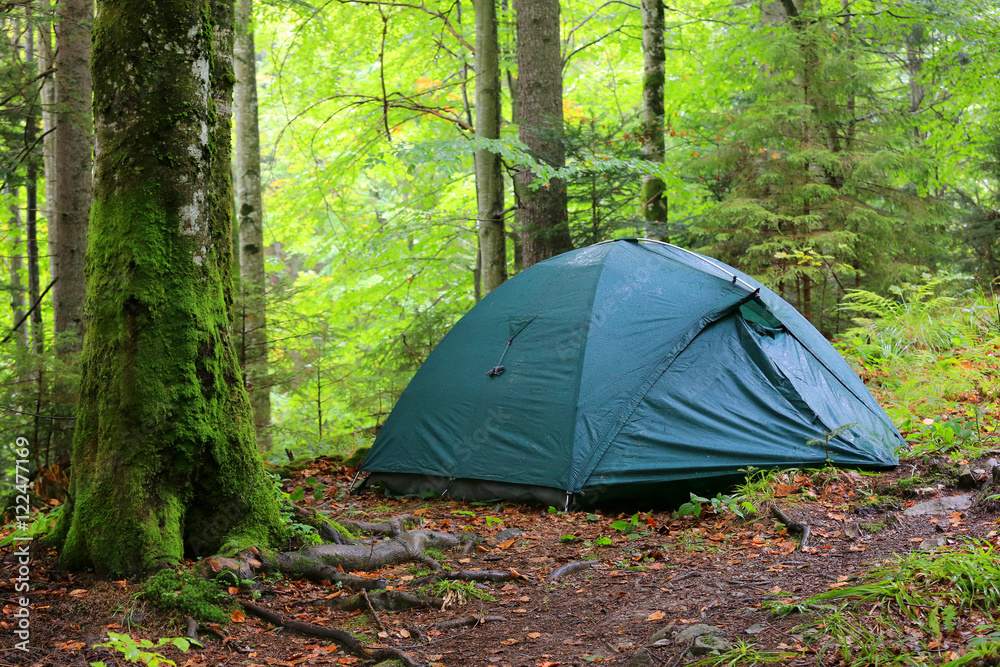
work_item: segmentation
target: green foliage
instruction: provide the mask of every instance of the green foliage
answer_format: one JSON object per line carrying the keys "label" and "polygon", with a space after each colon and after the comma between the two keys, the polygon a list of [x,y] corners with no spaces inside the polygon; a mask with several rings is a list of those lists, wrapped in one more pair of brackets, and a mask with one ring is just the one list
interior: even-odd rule
{"label": "green foliage", "polygon": [[[148,639],[137,640],[126,634],[115,633],[108,631],[109,641],[95,645],[122,653],[122,657],[129,663],[140,663],[152,667],[165,666],[175,666],[176,662],[166,659],[161,653],[145,650],[171,645],[186,653],[192,642],[185,638],[161,638],[155,643]],[[91,667],[106,667],[104,661],[90,662]]]}
{"label": "green foliage", "polygon": [[744,519],[747,515],[756,514],[756,507],[753,502],[745,499],[741,495],[731,496],[720,492],[715,497],[709,498],[699,496],[691,492],[689,501],[683,504],[676,510],[675,515],[680,517],[689,516],[700,517],[705,504],[709,505],[714,514],[730,513]]}
{"label": "green foliage", "polygon": [[187,615],[205,622],[226,624],[236,607],[224,588],[217,582],[201,579],[187,571],[164,569],[148,578],[142,587],[139,596],[160,610],[170,614]]}
{"label": "green foliage", "polygon": [[[968,625],[971,613],[980,625],[970,644],[975,654],[981,656],[987,651],[996,651],[996,636],[981,636],[996,623],[995,612],[1000,596],[996,582],[1000,572],[994,546],[988,542],[972,540],[953,550],[943,550],[932,554],[914,553],[898,556],[870,574],[871,581],[858,585],[833,589],[802,601],[793,607],[785,606],[786,611],[817,611],[821,619],[796,629],[816,645],[819,660],[830,650],[837,652],[844,665],[872,665],[872,659],[887,664],[913,664],[905,659],[918,653],[928,653],[936,649],[943,635]],[[948,664],[975,664],[964,661],[964,656]]]}
{"label": "green foliage", "polygon": [[461,606],[471,599],[478,599],[490,602],[497,601],[494,597],[477,586],[475,582],[468,582],[445,579],[423,587],[419,589],[434,597],[443,599],[443,607]]}
{"label": "green foliage", "polygon": [[620,531],[627,536],[633,534],[638,528],[640,524],[640,519],[643,513],[635,513],[627,520],[616,520],[610,524],[610,528]]}

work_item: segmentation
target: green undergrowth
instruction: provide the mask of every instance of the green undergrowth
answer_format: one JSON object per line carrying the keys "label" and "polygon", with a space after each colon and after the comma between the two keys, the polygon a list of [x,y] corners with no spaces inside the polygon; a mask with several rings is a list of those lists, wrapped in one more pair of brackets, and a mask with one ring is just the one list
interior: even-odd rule
{"label": "green undergrowth", "polygon": [[815,614],[816,619],[796,628],[793,634],[802,636],[815,651],[820,662],[830,659],[851,666],[878,664],[934,664],[953,665],[970,664],[987,655],[1000,655],[1000,628],[997,624],[997,611],[1000,607],[1000,569],[995,546],[981,539],[962,543],[959,548],[930,553],[914,553],[898,556],[871,573],[861,585],[839,587],[800,601],[780,604],[773,609],[780,614],[803,612]]}
{"label": "green undergrowth", "polygon": [[995,445],[988,436],[996,430],[998,423],[995,406],[1000,402],[1000,372],[997,368],[997,358],[1000,353],[1000,314],[995,296],[967,289],[968,277],[955,275],[925,276],[923,282],[893,287],[888,298],[862,290],[851,291],[841,307],[853,316],[855,326],[844,333],[836,343],[837,349],[864,379],[910,444],[910,449],[899,452],[902,458],[948,457],[955,461],[974,458]]}
{"label": "green undergrowth", "polygon": [[181,570],[164,569],[148,578],[137,595],[165,613],[182,616],[189,616],[204,622],[226,624],[237,607],[224,588],[217,582],[198,578],[189,572]]}

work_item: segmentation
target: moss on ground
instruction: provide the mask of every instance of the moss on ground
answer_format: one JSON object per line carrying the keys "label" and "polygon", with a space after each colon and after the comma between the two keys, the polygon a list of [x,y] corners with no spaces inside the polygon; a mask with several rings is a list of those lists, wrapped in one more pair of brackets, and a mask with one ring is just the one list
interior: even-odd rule
{"label": "moss on ground", "polygon": [[370,446],[364,446],[357,449],[346,459],[344,461],[343,465],[347,468],[358,468],[363,462],[371,448]]}
{"label": "moss on ground", "polygon": [[148,601],[155,607],[166,613],[190,616],[200,621],[223,624],[228,623],[236,605],[219,583],[210,580],[200,579],[189,572],[164,569],[148,578],[142,587],[138,597]]}

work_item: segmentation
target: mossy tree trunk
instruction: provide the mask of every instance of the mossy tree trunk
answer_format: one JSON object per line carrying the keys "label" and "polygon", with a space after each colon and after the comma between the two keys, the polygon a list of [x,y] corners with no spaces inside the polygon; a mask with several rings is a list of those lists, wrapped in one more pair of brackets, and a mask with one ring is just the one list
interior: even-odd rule
{"label": "mossy tree trunk", "polygon": [[273,543],[282,536],[282,520],[255,446],[253,417],[235,355],[230,320],[232,297],[230,230],[232,193],[229,166],[232,88],[233,0],[163,0],[153,3],[105,0],[94,25],[94,103],[97,137],[96,180],[87,259],[88,279],[80,405],[75,436],[70,492],[73,502],[54,535],[63,540],[61,564],[71,569],[94,568],[98,573],[125,574],[232,546]]}
{"label": "mossy tree trunk", "polygon": [[[499,155],[486,149],[476,150],[475,161],[478,208],[478,224],[480,268],[482,295],[488,294],[507,279],[506,241],[504,218],[504,192],[501,160]],[[496,0],[474,0],[476,40],[475,64],[476,136],[487,139],[500,139],[501,99],[500,62]]]}

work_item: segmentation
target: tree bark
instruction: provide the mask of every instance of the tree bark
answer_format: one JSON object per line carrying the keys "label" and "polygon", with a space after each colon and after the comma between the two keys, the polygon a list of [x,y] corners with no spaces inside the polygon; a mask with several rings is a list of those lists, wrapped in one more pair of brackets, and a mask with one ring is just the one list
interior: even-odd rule
{"label": "tree bark", "polygon": [[230,328],[232,195],[229,161],[231,122],[233,10],[232,0],[163,0],[155,3],[104,3],[94,25],[94,66],[97,149],[95,194],[88,252],[87,324],[70,490],[73,503],[62,515],[53,540],[65,538],[59,562],[70,569],[92,568],[100,574],[127,574],[230,547],[275,543],[285,533],[277,502],[255,447],[252,411],[240,375]]}
{"label": "tree bark", "polygon": [[[478,149],[475,156],[480,257],[481,295],[488,294],[507,279],[506,251],[506,239],[504,225],[504,192],[500,154],[484,149]],[[476,117],[475,128],[476,138],[500,139],[501,87],[496,0],[474,0],[476,43],[474,67],[476,79],[475,97]]]}
{"label": "tree bark", "polygon": [[56,26],[55,85],[59,108],[58,128],[55,133],[55,158],[59,179],[56,197],[55,251],[53,277],[59,279],[53,289],[54,330],[57,335],[64,334],[71,337],[58,350],[63,354],[77,353],[82,348],[84,289],[84,256],[86,248],[92,185],[91,173],[93,136],[91,104],[92,82],[90,69],[91,27],[94,17],[92,0],[63,0],[59,5],[58,22]]}
{"label": "tree bark", "polygon": [[[28,298],[30,303],[34,303],[38,300],[41,289],[40,285],[39,258],[37,235],[37,192],[38,170],[33,146],[37,135],[37,98],[33,94],[26,97],[28,110],[25,122],[24,134],[25,148],[30,151],[25,160],[25,192],[26,198],[25,225],[28,274]],[[44,353],[44,327],[41,308],[35,308],[30,315],[32,349],[37,354]],[[25,9],[25,63],[29,65],[36,62],[34,44],[34,24],[32,8],[29,4]]]}
{"label": "tree bark", "polygon": [[252,0],[238,0],[237,9],[234,67],[236,76],[234,107],[236,138],[236,205],[239,235],[239,263],[242,312],[243,358],[244,377],[254,414],[254,420],[258,449],[268,452],[272,446],[270,423],[270,382],[268,376],[268,344],[266,322],[266,278],[264,260],[263,219],[260,166],[259,134],[254,39],[252,23]]}
{"label": "tree bark", "polygon": [[[11,326],[15,326],[24,318],[25,306],[25,294],[22,281],[23,259],[21,252],[22,239],[20,229],[21,224],[19,207],[16,188],[8,185],[6,192],[10,199],[8,228],[12,236],[12,253],[8,267],[8,273],[10,285]],[[15,344],[20,348],[28,348],[27,328],[23,327],[14,332]]]}
{"label": "tree bark", "polygon": [[[563,126],[560,23],[558,0],[515,0],[518,70],[519,138],[537,158],[555,168],[565,166],[565,151],[563,141]],[[533,174],[524,168],[516,177],[523,187],[517,217],[522,231],[524,268],[573,248],[569,230],[565,183],[560,179],[553,179],[548,183],[534,189],[528,186],[535,180]]]}
{"label": "tree bark", "polygon": [[[93,0],[65,0],[57,5],[54,99],[58,101],[58,126],[53,134],[54,154],[51,166],[55,173],[46,172],[46,177],[58,174],[58,183],[52,197],[47,196],[51,274],[56,281],[53,290],[53,330],[56,337],[56,354],[65,365],[73,366],[77,363],[83,340],[83,310],[85,295],[84,265],[92,194],[92,156],[93,138],[91,73],[90,69],[91,27],[94,17]],[[80,389],[74,382],[62,380],[53,385],[50,399],[53,412],[68,417],[76,412]],[[51,444],[57,461],[64,465],[70,455],[75,424],[72,420],[60,419],[53,422]],[[45,183],[48,189],[55,180]]]}
{"label": "tree bark", "polygon": [[[665,153],[664,122],[665,107],[664,98],[665,69],[664,26],[664,0],[642,0],[643,42],[644,63],[643,76],[643,135],[642,154],[645,159],[663,165]],[[656,176],[644,175],[641,195],[643,218],[646,222],[645,233],[647,238],[669,241],[668,220],[668,204],[664,181]]]}

